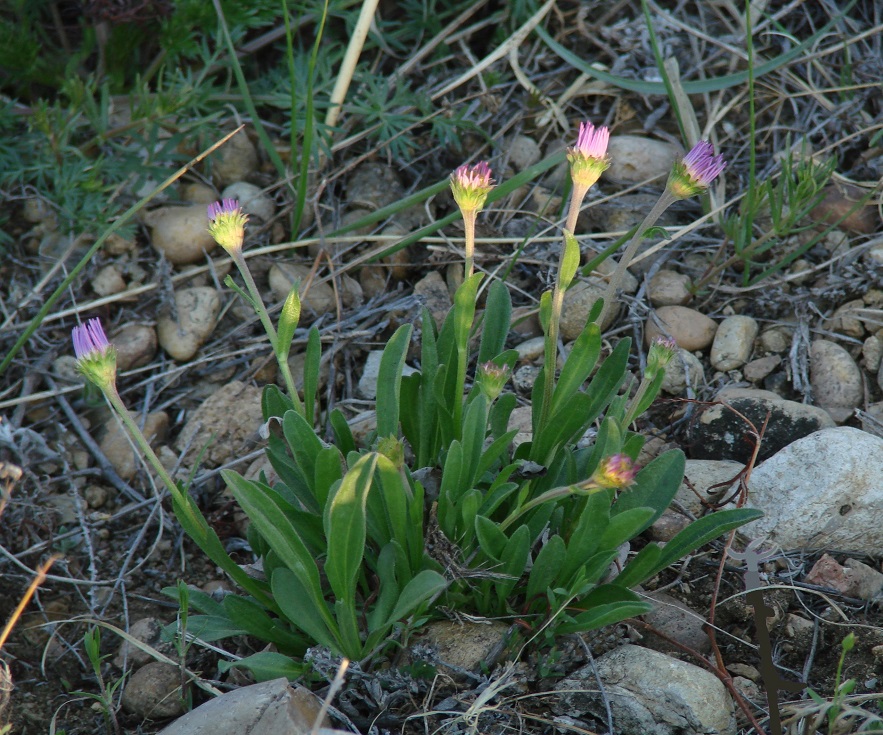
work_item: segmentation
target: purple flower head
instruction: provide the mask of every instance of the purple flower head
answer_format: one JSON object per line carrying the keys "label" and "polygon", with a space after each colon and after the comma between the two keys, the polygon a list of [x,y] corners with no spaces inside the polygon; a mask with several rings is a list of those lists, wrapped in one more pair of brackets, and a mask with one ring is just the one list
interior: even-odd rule
{"label": "purple flower head", "polygon": [[581,122],[576,145],[567,149],[567,155],[571,168],[571,177],[575,186],[585,191],[595,184],[603,171],[609,167],[610,163],[607,153],[610,135],[609,129],[605,126],[596,128],[591,122]]}
{"label": "purple flower head", "polygon": [[208,205],[207,211],[209,222],[209,231],[212,236],[226,251],[232,255],[241,251],[243,245],[245,233],[244,228],[249,218],[243,212],[237,199],[226,198],[219,202],[214,202]]}
{"label": "purple flower head", "polygon": [[472,166],[464,165],[457,168],[451,175],[451,187],[454,198],[461,212],[469,213],[481,211],[488,195],[495,183],[491,177],[491,170],[487,162],[481,161]]}
{"label": "purple flower head", "polygon": [[711,143],[705,140],[700,140],[684,157],[681,162],[675,164],[668,180],[668,187],[672,194],[680,199],[686,199],[702,192],[719,176],[727,165],[722,155],[715,155]]}
{"label": "purple flower head", "polygon": [[83,376],[103,390],[112,387],[115,381],[116,373],[116,351],[107,338],[104,332],[99,319],[93,318],[85,323],[74,328],[72,332],[72,337],[78,369]]}

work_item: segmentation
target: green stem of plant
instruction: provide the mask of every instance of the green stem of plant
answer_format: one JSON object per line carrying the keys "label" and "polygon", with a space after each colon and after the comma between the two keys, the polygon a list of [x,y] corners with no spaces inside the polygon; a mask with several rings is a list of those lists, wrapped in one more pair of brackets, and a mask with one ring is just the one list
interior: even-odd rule
{"label": "green stem of plant", "polygon": [[288,393],[296,411],[303,416],[304,413],[288,362],[288,346],[280,346],[277,332],[270,318],[259,291],[240,249],[230,253],[232,258],[242,276],[256,312],[268,336]]}
{"label": "green stem of plant", "polygon": [[[544,368],[543,401],[538,426],[543,427],[551,409],[552,396],[554,391],[557,362],[557,346],[561,313],[563,306],[564,291],[560,282],[560,276],[564,262],[565,246],[563,242],[560,249],[558,267],[552,297],[552,305],[544,352]],[[575,228],[582,202],[588,190],[585,186],[573,185],[565,229],[571,233],[575,232]]]}
{"label": "green stem of plant", "polygon": [[603,297],[603,308],[598,323],[603,325],[614,308],[614,302],[628,266],[634,256],[646,230],[654,224],[662,214],[677,198],[666,188],[654,206],[637,229],[617,265],[610,279]]}
{"label": "green stem of plant", "polygon": [[529,501],[515,510],[505,519],[498,525],[502,532],[519,518],[531,510],[547,502],[572,495],[574,489],[570,486],[560,486],[549,490],[537,497]]}
{"label": "green stem of plant", "polygon": [[475,228],[477,212],[473,211],[465,211],[462,213],[464,225],[465,241],[464,247],[465,253],[464,278],[467,279],[473,274],[474,267]]}
{"label": "green stem of plant", "polygon": [[188,516],[193,528],[201,528],[205,523],[204,519],[194,514],[189,502],[189,499],[173,480],[157,456],[137,424],[133,419],[118,393],[114,384],[103,391],[106,397],[138,446],[144,456],[154,469],[176,503]]}
{"label": "green stem of plant", "polygon": [[634,396],[629,403],[622,423],[623,429],[627,429],[630,424],[637,418],[637,411],[647,392],[655,379],[655,375],[645,374],[641,381],[637,390]]}

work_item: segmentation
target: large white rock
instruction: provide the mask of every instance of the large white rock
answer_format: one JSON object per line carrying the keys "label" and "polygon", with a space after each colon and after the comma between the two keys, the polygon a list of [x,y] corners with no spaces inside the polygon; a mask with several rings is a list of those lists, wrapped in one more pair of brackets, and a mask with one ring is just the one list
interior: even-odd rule
{"label": "large white rock", "polygon": [[765,516],[742,529],[749,535],[767,538],[787,550],[826,547],[875,554],[883,547],[883,439],[852,427],[835,427],[821,430],[792,443],[761,464],[752,472],[749,487],[749,505],[762,510]]}

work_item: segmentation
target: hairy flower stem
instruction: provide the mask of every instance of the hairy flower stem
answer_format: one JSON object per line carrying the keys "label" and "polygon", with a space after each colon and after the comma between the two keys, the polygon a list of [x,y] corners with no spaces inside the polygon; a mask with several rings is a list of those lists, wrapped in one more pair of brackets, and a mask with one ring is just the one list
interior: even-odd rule
{"label": "hairy flower stem", "polygon": [[144,456],[154,469],[176,503],[182,510],[188,514],[188,519],[194,528],[202,527],[206,521],[194,514],[187,497],[174,481],[157,456],[144,435],[134,420],[117,392],[116,386],[113,384],[103,391],[106,397]]}
{"label": "hairy flower stem", "polygon": [[603,297],[603,309],[597,323],[604,324],[614,308],[614,302],[626,271],[647,229],[652,227],[665,210],[678,199],[666,188],[650,212],[636,230],[611,276],[606,290]]}
{"label": "hairy flower stem", "polygon": [[288,345],[280,345],[277,332],[270,318],[256,284],[251,274],[241,250],[237,250],[230,253],[232,258],[244,280],[254,308],[268,336],[288,393],[296,411],[303,416],[304,410],[299,397],[287,359]]}
{"label": "hairy flower stem", "polygon": [[[539,426],[543,426],[549,414],[555,382],[555,375],[557,363],[557,345],[559,334],[560,319],[563,306],[564,291],[560,282],[560,275],[563,266],[565,251],[565,246],[563,242],[559,254],[558,268],[552,296],[552,305],[544,354],[544,365],[543,402],[540,417]],[[588,186],[574,185],[571,196],[565,228],[570,234],[574,232],[582,202],[589,188]]]}
{"label": "hairy flower stem", "polygon": [[474,265],[475,233],[476,218],[477,212],[473,211],[463,211],[462,214],[464,224],[465,240],[465,253],[464,280],[473,275]]}

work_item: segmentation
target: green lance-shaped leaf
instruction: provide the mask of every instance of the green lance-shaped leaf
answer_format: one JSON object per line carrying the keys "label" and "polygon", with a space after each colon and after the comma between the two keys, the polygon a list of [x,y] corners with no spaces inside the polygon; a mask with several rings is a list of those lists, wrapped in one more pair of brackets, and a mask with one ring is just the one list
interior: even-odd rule
{"label": "green lance-shaped leaf", "polygon": [[365,508],[378,458],[377,453],[370,453],[361,458],[346,474],[327,505],[324,520],[326,536],[328,540],[328,553],[325,566],[325,573],[332,590],[339,600],[348,601],[354,600],[356,581],[361,566],[365,548],[366,532],[366,521]]}
{"label": "green lance-shaped leaf", "polygon": [[385,437],[398,434],[400,403],[400,387],[405,358],[411,335],[411,325],[407,324],[398,328],[384,349],[378,374],[376,407],[377,421],[377,433],[379,437]]}
{"label": "green lance-shaped leaf", "polygon": [[298,284],[295,284],[291,289],[282,307],[279,319],[277,333],[278,341],[277,348],[282,359],[287,358],[290,350],[290,346],[299,322],[301,311],[301,302],[299,297]]}
{"label": "green lance-shaped leaf", "polygon": [[573,234],[569,230],[564,230],[564,249],[559,276],[560,287],[563,291],[569,288],[578,269],[580,260],[580,252],[578,243]]}

